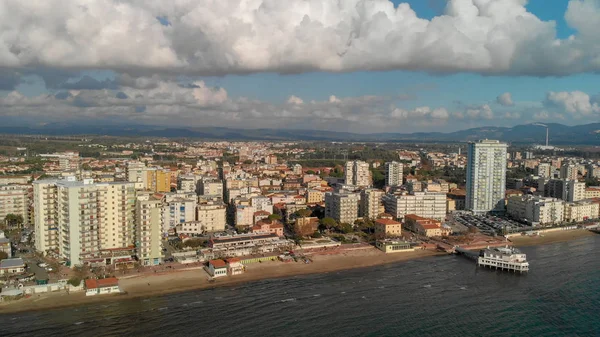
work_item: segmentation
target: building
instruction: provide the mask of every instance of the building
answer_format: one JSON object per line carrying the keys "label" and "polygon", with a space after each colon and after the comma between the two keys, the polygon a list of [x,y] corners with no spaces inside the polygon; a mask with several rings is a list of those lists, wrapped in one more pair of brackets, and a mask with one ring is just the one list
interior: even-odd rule
{"label": "building", "polygon": [[31,185],[9,184],[11,185],[0,185],[0,221],[4,221],[4,220],[8,214],[18,215],[22,216],[25,225],[29,224],[30,220],[30,206],[32,193],[32,189]]}
{"label": "building", "polygon": [[507,152],[507,144],[494,140],[483,140],[476,142],[470,142],[468,148],[466,181],[466,209],[478,214],[484,214],[488,212],[504,212],[505,208],[505,204],[504,200],[505,196]]}
{"label": "building", "polygon": [[241,263],[239,258],[230,258],[226,260],[227,264],[227,268],[228,274],[232,276],[237,275],[243,274],[245,271],[245,266]]}
{"label": "building", "polygon": [[126,177],[127,181],[136,183],[137,182],[144,182],[147,177],[145,173],[147,168],[145,163],[137,161],[128,161],[127,164]]}
{"label": "building", "polygon": [[139,195],[136,200],[135,223],[135,238],[136,254],[141,265],[147,266],[160,264],[163,260],[163,250],[162,240],[164,233],[163,211],[164,212],[162,199],[147,195]]}
{"label": "building", "polygon": [[341,223],[346,223],[353,224],[355,220],[357,220],[359,213],[360,194],[348,193],[336,193],[328,192],[325,196],[325,216],[330,217]]}
{"label": "building", "polygon": [[571,202],[565,203],[564,208],[564,221],[569,222],[582,222],[588,220],[595,219],[599,219],[599,208],[600,204],[594,202],[584,201],[580,201],[576,202]]}
{"label": "building", "polygon": [[371,174],[368,163],[363,161],[347,161],[345,167],[345,184],[347,185],[363,187],[369,187],[372,185],[372,181]]}
{"label": "building", "polygon": [[403,219],[406,214],[415,214],[422,217],[431,218],[439,220],[445,219],[447,210],[446,193],[415,192],[412,194],[405,193],[395,194],[387,194],[382,198],[385,208],[385,212],[390,214],[399,220]]}
{"label": "building", "polygon": [[283,237],[284,233],[284,227],[282,223],[277,220],[264,219],[257,222],[251,229],[252,233],[271,233],[275,234],[280,237]]}
{"label": "building", "polygon": [[578,166],[574,164],[570,163],[563,163],[560,168],[560,176],[559,176],[561,179],[576,180],[578,179]]}
{"label": "building", "polygon": [[385,193],[381,190],[373,188],[361,190],[360,199],[360,203],[359,216],[365,218],[374,219],[378,218],[379,214],[383,213],[382,206],[382,198]]}
{"label": "building", "polygon": [[104,295],[107,294],[121,293],[118,283],[118,279],[113,277],[109,278],[101,279],[85,279],[86,296]]}
{"label": "building", "polygon": [[145,188],[148,190],[159,193],[164,192],[171,192],[171,172],[168,170],[158,169],[156,168],[146,169],[146,175],[147,175]]}
{"label": "building", "polygon": [[557,179],[551,179],[544,185],[544,195],[548,197],[556,198],[564,200],[570,202],[574,202],[585,199],[586,195],[586,190],[584,182],[578,182],[577,180]]}
{"label": "building", "polygon": [[382,236],[389,237],[396,237],[401,236],[402,232],[402,223],[389,219],[377,219],[374,223],[375,230],[375,234],[380,237]]}
{"label": "building", "polygon": [[237,227],[248,227],[254,225],[254,218],[253,216],[255,212],[255,207],[248,205],[235,205],[234,224]]}
{"label": "building", "polygon": [[208,263],[208,271],[209,275],[215,278],[219,277],[223,277],[227,276],[227,264],[224,260],[220,259],[216,259],[214,260],[210,260]]}
{"label": "building", "polygon": [[586,166],[587,176],[587,178],[600,178],[600,167],[597,167],[599,166],[592,164],[590,164]]}
{"label": "building", "polygon": [[461,189],[453,189],[447,193],[447,198],[453,200],[454,204],[454,210],[464,210],[466,205],[466,191]]}
{"label": "building", "polygon": [[395,187],[399,186],[403,184],[403,164],[398,162],[392,161],[394,162],[385,162],[385,177],[386,185],[391,187]]}
{"label": "building", "polygon": [[163,225],[164,223],[163,232],[166,234],[174,231],[177,225],[182,223],[194,221],[196,220],[196,200],[187,198],[173,197],[175,198],[166,198],[163,207]]}
{"label": "building", "polygon": [[284,239],[273,233],[265,234],[262,233],[258,234],[253,233],[249,234],[243,234],[218,237],[214,237],[209,240],[209,246],[211,251],[214,256],[223,257],[236,257],[260,254],[279,253],[290,250],[294,245],[293,241]]}
{"label": "building", "polygon": [[522,196],[514,196],[509,198],[507,204],[507,214],[513,218],[520,221],[524,221],[530,224],[539,225],[548,225],[561,223],[564,219],[564,211],[565,207],[563,201],[559,199],[529,195]]}
{"label": "building", "polygon": [[591,186],[587,188],[585,190],[585,199],[600,198],[600,186]]}
{"label": "building", "polygon": [[26,266],[22,258],[10,258],[8,259],[4,259],[0,261],[0,275],[18,274],[26,272],[25,271]]}
{"label": "building", "polygon": [[324,194],[322,191],[313,189],[308,189],[305,194],[306,200],[306,204],[311,204],[322,203],[324,200]]}
{"label": "building", "polygon": [[223,196],[223,182],[219,180],[215,180],[203,179],[198,182],[198,194],[201,195],[211,195],[218,196],[222,198]]}
{"label": "building", "polygon": [[0,252],[2,252],[6,253],[8,258],[11,258],[12,256],[12,249],[10,240],[4,236],[4,232],[0,231]]}
{"label": "building", "polygon": [[199,225],[203,231],[203,233],[221,232],[224,231],[227,223],[226,218],[226,206],[220,201],[211,201],[197,204],[196,221]]}
{"label": "building", "polygon": [[302,175],[303,173],[302,169],[303,169],[301,165],[299,164],[294,164],[292,167],[292,171],[294,175]]}
{"label": "building", "polygon": [[386,253],[394,253],[411,251],[415,250],[409,242],[390,240],[376,240],[376,247],[382,251]]}
{"label": "building", "polygon": [[177,188],[179,191],[190,192],[196,192],[197,188],[197,180],[192,176],[179,176],[177,180]]}
{"label": "building", "polygon": [[265,157],[265,162],[268,164],[272,165],[276,165],[278,161],[277,158],[277,156],[273,154],[272,154]]}
{"label": "building", "polygon": [[539,163],[537,167],[535,172],[536,176],[547,178],[553,178],[553,173],[554,169],[550,163],[541,162],[543,163]]}
{"label": "building", "polygon": [[450,230],[445,227],[442,227],[441,222],[434,219],[425,218],[414,214],[407,214],[404,219],[406,228],[421,235],[429,237],[450,235]]}
{"label": "building", "polygon": [[94,183],[92,179],[77,182],[73,179],[49,181],[45,180],[34,182],[34,204],[37,208],[35,213],[36,245],[36,251],[45,252],[50,249],[58,249],[59,255],[73,266],[100,260],[104,258],[102,251],[133,247],[134,243],[134,229],[135,193],[134,183],[124,182],[102,183]]}

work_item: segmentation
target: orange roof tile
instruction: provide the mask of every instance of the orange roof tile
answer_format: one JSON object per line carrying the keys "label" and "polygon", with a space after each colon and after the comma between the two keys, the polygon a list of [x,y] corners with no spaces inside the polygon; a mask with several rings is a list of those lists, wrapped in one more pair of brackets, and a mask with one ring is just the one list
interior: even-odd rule
{"label": "orange roof tile", "polygon": [[210,260],[209,263],[211,265],[215,268],[222,268],[226,267],[226,262],[220,259],[215,259],[217,260]]}

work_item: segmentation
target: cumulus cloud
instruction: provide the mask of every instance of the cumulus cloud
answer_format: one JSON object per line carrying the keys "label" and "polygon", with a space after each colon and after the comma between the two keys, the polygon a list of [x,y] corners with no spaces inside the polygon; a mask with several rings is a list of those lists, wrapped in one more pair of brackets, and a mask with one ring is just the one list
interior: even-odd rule
{"label": "cumulus cloud", "polygon": [[396,6],[389,0],[286,0],[155,1],[141,0],[51,0],[39,1],[3,0],[0,5],[0,67],[21,68],[33,67],[71,69],[112,69],[119,73],[126,71],[149,74],[164,73],[199,75],[262,72],[346,71],[399,69],[424,70],[435,72],[459,72],[464,71],[494,74],[561,75],[600,71],[597,28],[600,21],[600,10],[595,0],[571,0],[565,16],[568,24],[577,29],[578,35],[562,40],[556,38],[555,23],[543,21],[526,10],[526,0],[449,0],[444,13],[429,20],[419,18],[407,3]]}
{"label": "cumulus cloud", "polygon": [[495,117],[493,112],[491,108],[488,104],[477,106],[470,106],[466,108],[464,112],[458,112],[454,117],[461,118],[466,118],[475,120],[479,119],[480,120],[490,120]]}
{"label": "cumulus cloud", "polygon": [[293,95],[288,98],[287,103],[292,104],[302,104],[304,103],[302,99],[296,96]]}
{"label": "cumulus cloud", "polygon": [[575,91],[571,92],[549,92],[546,97],[546,99],[543,103],[545,107],[559,113],[567,113],[575,117],[587,116],[596,113],[600,113],[600,105],[596,102],[592,102],[592,100],[588,94],[580,91]]}
{"label": "cumulus cloud", "polygon": [[513,99],[512,101],[512,96],[510,92],[506,92],[497,97],[496,102],[501,105],[504,106],[513,106],[514,104]]}

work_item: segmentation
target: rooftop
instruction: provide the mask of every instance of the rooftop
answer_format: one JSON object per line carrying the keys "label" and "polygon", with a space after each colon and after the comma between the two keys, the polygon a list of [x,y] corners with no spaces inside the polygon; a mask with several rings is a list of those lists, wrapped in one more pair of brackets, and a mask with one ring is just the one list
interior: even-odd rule
{"label": "rooftop", "polygon": [[24,262],[23,259],[19,258],[14,258],[10,259],[5,259],[0,261],[0,268],[4,269],[5,268],[11,268],[20,267],[24,266]]}
{"label": "rooftop", "polygon": [[225,268],[226,266],[226,262],[221,259],[216,259],[214,260],[210,260],[209,263],[211,265],[215,268]]}

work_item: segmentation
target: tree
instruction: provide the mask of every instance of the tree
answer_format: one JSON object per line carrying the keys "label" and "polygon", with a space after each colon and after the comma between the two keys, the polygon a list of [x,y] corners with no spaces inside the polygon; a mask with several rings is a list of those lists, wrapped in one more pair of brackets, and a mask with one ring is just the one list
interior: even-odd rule
{"label": "tree", "polygon": [[347,223],[344,223],[340,225],[340,231],[345,234],[347,234],[353,232],[353,226],[351,224]]}
{"label": "tree", "polygon": [[76,277],[72,277],[66,282],[69,284],[75,287],[79,286],[81,283],[81,278]]}
{"label": "tree", "polygon": [[272,214],[268,216],[268,219],[272,221],[277,220],[281,220],[282,217],[278,214]]}
{"label": "tree", "polygon": [[6,259],[8,258],[8,254],[6,252],[2,251],[0,251],[0,260]]}
{"label": "tree", "polygon": [[336,220],[330,217],[326,217],[320,220],[320,224],[324,226],[327,230],[331,230],[334,229],[338,227],[338,224]]}
{"label": "tree", "polygon": [[8,214],[7,214],[5,218],[5,222],[8,227],[10,228],[14,228],[16,227],[20,228],[24,221],[22,215]]}
{"label": "tree", "polygon": [[297,216],[304,218],[309,217],[312,213],[312,211],[308,209],[301,209],[295,212]]}
{"label": "tree", "polygon": [[315,173],[315,171],[311,170],[307,170],[306,173],[312,175],[316,174]]}
{"label": "tree", "polygon": [[253,161],[249,159],[245,160],[244,159],[243,164],[244,164],[248,165],[253,163]]}

